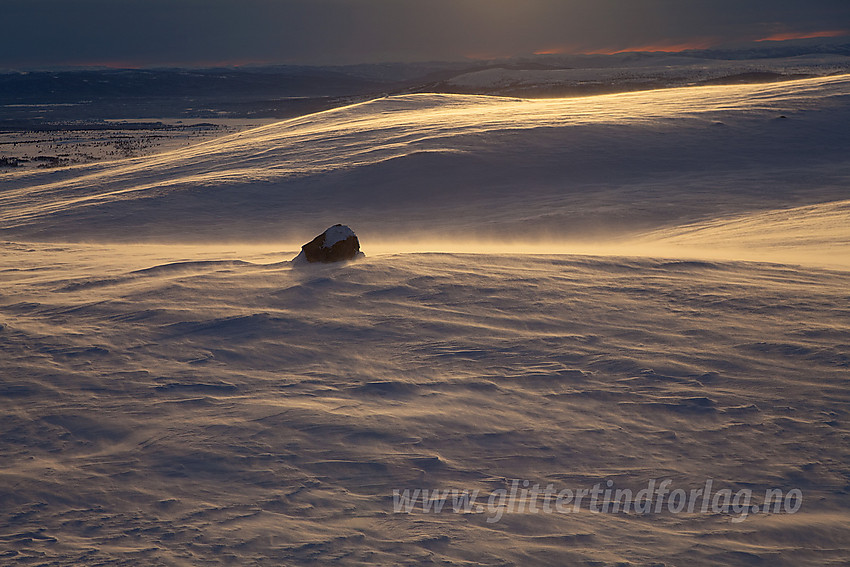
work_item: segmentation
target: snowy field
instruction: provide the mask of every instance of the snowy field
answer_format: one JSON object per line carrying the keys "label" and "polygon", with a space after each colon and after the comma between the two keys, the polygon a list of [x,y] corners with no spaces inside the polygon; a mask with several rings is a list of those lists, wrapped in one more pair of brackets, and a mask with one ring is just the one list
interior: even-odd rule
{"label": "snowy field", "polygon": [[[774,84],[698,87],[569,99],[529,100],[453,95],[411,95],[390,97],[256,128],[157,155],[44,171],[0,173],[0,460],[0,562],[12,565],[420,565],[847,565],[850,542],[850,75]],[[293,266],[299,246],[339,221],[356,229],[366,258],[340,265]],[[424,511],[421,501],[399,509],[399,495],[436,491],[480,491],[476,506]],[[578,490],[630,490],[627,512],[577,503]],[[568,507],[533,508],[522,488],[538,485],[575,497]],[[637,494],[650,483],[668,486],[667,500],[640,514]],[[765,495],[778,489],[783,505],[766,506]],[[732,507],[720,508],[724,489],[736,498]],[[692,497],[678,510],[674,490]]]}
{"label": "snowy field", "polygon": [[544,238],[595,243],[699,221],[848,199],[850,131],[850,74],[833,77],[771,84],[668,89],[582,98],[530,100],[460,95],[408,95],[385,98],[256,128],[158,155],[51,170],[0,172],[0,237],[66,241],[261,242],[301,244],[337,221],[352,225],[365,242],[432,239],[522,241]]}
{"label": "snowy field", "polygon": [[683,86],[699,84],[743,83],[815,76],[825,76],[846,73],[850,70],[850,57],[843,55],[806,55],[793,57],[723,60],[703,59],[673,54],[652,56],[630,54],[621,56],[618,64],[615,58],[605,58],[609,65],[603,66],[585,61],[583,66],[580,58],[574,58],[561,69],[517,69],[498,67],[461,74],[450,79],[445,86],[484,92],[521,95],[561,90],[579,92],[578,88],[603,88],[627,90],[631,87],[642,90],[662,86]]}

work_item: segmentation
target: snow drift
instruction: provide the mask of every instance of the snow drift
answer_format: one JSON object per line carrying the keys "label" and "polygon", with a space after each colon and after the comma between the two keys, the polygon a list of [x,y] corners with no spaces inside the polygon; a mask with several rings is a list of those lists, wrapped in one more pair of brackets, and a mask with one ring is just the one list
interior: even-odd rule
{"label": "snow drift", "polygon": [[[291,253],[242,248],[0,244],[4,283],[0,297],[1,482],[0,553],[11,561],[74,564],[283,564],[324,563],[390,565],[407,564],[562,565],[571,563],[729,565],[775,564],[820,565],[841,561],[848,555],[848,371],[850,334],[847,273],[764,264],[671,261],[615,257],[411,254],[371,256],[353,263],[292,268]],[[575,490],[611,480],[618,487],[644,486],[652,478],[673,478],[677,487],[701,488],[710,477],[719,488],[802,490],[802,507],[796,515],[754,513],[737,525],[728,514],[507,513],[494,525],[481,513],[393,513],[394,488],[497,490],[518,478]]]}
{"label": "snow drift", "polygon": [[543,238],[595,242],[721,217],[846,199],[850,146],[850,75],[773,84],[684,88],[570,99],[528,100],[456,95],[411,95],[385,98],[270,125],[156,156],[45,172],[13,172],[0,175],[0,233],[10,238],[81,240],[91,239],[164,241],[281,240],[296,242],[339,219],[358,225],[359,235],[372,241],[443,237],[511,240]]}
{"label": "snow drift", "polygon": [[[4,173],[0,178],[0,317],[0,558],[24,564],[215,564],[674,565],[825,565],[846,562],[848,535],[850,313],[847,290],[850,75],[769,85],[695,88],[574,99],[533,101],[444,95],[394,97],[291,120],[156,156],[45,172]],[[603,485],[637,488],[664,477],[689,490],[712,481],[731,490],[801,490],[803,505],[796,514],[764,513],[757,498],[740,524],[721,512],[626,514],[511,512],[494,524],[478,511],[394,513],[394,489],[500,490],[516,479],[571,489]],[[350,263],[295,266],[289,261],[301,243],[338,219],[356,226],[370,257]],[[427,238],[480,253],[418,254],[403,239]],[[575,250],[606,249],[607,256],[548,254],[556,245]],[[507,252],[524,241],[532,255]],[[724,260],[746,256],[774,264]],[[486,250],[478,239],[502,239]]]}

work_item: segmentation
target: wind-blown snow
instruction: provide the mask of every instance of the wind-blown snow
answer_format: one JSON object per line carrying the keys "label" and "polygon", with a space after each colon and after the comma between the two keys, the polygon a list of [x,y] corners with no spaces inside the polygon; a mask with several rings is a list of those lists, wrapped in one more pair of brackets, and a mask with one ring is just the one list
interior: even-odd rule
{"label": "wind-blown snow", "polygon": [[730,218],[719,218],[646,234],[639,240],[675,256],[690,255],[758,259],[850,267],[850,201],[845,200],[734,216]]}
{"label": "wind-blown snow", "polygon": [[[259,128],[152,157],[50,171],[0,173],[0,472],[0,557],[11,564],[320,565],[840,565],[850,554],[849,271],[850,75],[768,85],[679,89],[573,99],[532,101],[445,95],[391,97]],[[684,490],[714,486],[763,494],[766,489],[802,490],[803,506],[795,515],[755,512],[737,524],[722,512],[626,514],[514,512],[492,524],[484,513],[393,513],[393,489],[502,490],[514,479],[584,490],[600,482],[638,489],[665,477]],[[288,261],[298,246],[340,219],[355,226],[368,257],[344,264],[295,266]],[[455,254],[411,253],[433,243]]]}
{"label": "wind-blown snow", "polygon": [[295,243],[340,219],[357,226],[362,240],[432,237],[587,240],[634,234],[718,217],[846,199],[850,146],[850,78],[845,75],[775,84],[687,88],[570,99],[528,100],[452,95],[412,95],[391,97],[274,124],[156,156],[45,172],[13,172],[0,175],[0,231],[10,238],[142,240],[285,240]]}
{"label": "wind-blown snow", "polygon": [[[290,268],[291,252],[270,253],[262,248],[15,245],[0,246],[4,284],[0,294],[0,397],[3,401],[0,549],[7,561],[71,564],[422,564],[560,565],[582,563],[723,565],[840,563],[847,556],[850,407],[847,380],[850,357],[850,277],[848,273],[765,264],[672,261],[614,257],[411,254],[373,256],[343,265]],[[611,479],[619,486],[639,487],[652,478],[673,478],[677,487],[699,488],[711,477],[717,487],[802,489],[804,505],[797,514],[754,514],[736,525],[727,514],[509,514],[493,525],[484,514],[393,514],[393,488],[499,489],[515,477],[575,490]]]}

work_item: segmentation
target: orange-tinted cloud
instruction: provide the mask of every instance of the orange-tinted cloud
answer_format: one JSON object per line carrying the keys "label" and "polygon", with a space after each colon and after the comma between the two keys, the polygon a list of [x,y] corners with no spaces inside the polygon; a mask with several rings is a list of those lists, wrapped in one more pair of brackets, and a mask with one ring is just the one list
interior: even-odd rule
{"label": "orange-tinted cloud", "polygon": [[758,42],[773,41],[782,41],[802,39],[827,38],[834,37],[839,37],[847,35],[850,35],[850,31],[846,30],[826,30],[824,31],[820,31],[804,33],[796,32],[789,32],[779,33],[763,38],[754,40]]}
{"label": "orange-tinted cloud", "polygon": [[558,46],[545,48],[537,51],[532,52],[535,55],[554,55],[573,54],[581,52],[581,48],[576,45],[570,45],[568,46]]}
{"label": "orange-tinted cloud", "polygon": [[549,49],[545,49],[533,52],[534,55],[554,55],[567,53],[567,51],[561,48],[551,48]]}
{"label": "orange-tinted cloud", "polygon": [[[708,49],[722,44],[730,38],[722,39],[714,37],[704,37],[678,42],[667,42],[663,41],[647,44],[638,45],[622,48],[602,48],[589,50],[580,48],[576,46],[554,47],[539,50],[534,52],[535,55],[579,54],[592,55],[610,55],[633,52],[656,52],[677,53],[692,50]],[[786,32],[778,33],[762,38],[748,41],[764,42],[769,41],[783,41],[801,39],[826,38],[846,36],[850,35],[850,30],[824,30],[812,32]]]}
{"label": "orange-tinted cloud", "polygon": [[604,49],[599,49],[588,51],[583,51],[582,54],[594,55],[599,54],[610,55],[631,52],[659,52],[676,53],[689,50],[704,49],[717,45],[718,40],[710,38],[703,38],[680,43],[668,43],[662,42],[619,49],[614,48]]}

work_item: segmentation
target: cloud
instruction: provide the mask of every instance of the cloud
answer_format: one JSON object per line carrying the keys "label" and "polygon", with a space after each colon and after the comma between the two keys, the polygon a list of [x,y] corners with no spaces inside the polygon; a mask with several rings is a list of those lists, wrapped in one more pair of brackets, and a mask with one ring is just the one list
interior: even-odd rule
{"label": "cloud", "polygon": [[482,56],[528,55],[537,52],[615,52],[638,47],[674,49],[703,42],[777,37],[798,30],[834,29],[837,22],[850,22],[850,3],[845,0],[716,0],[709,2],[675,0],[80,0],[2,0],[0,10],[5,26],[0,38],[0,68],[99,62],[119,62],[134,66],[163,64],[200,65],[209,62],[260,62],[318,64],[416,60],[459,59],[470,53]]}
{"label": "cloud", "polygon": [[705,38],[699,39],[695,38],[685,42],[676,43],[664,42],[663,41],[651,44],[643,45],[630,46],[626,48],[612,49],[598,49],[581,52],[588,55],[597,54],[603,54],[610,55],[628,52],[658,52],[677,53],[690,50],[706,49],[717,45],[723,42],[715,38]]}
{"label": "cloud", "polygon": [[770,36],[755,40],[756,42],[775,41],[781,41],[807,39],[841,37],[850,35],[850,31],[846,30],[833,30],[829,31],[803,32],[782,32],[770,35]]}

